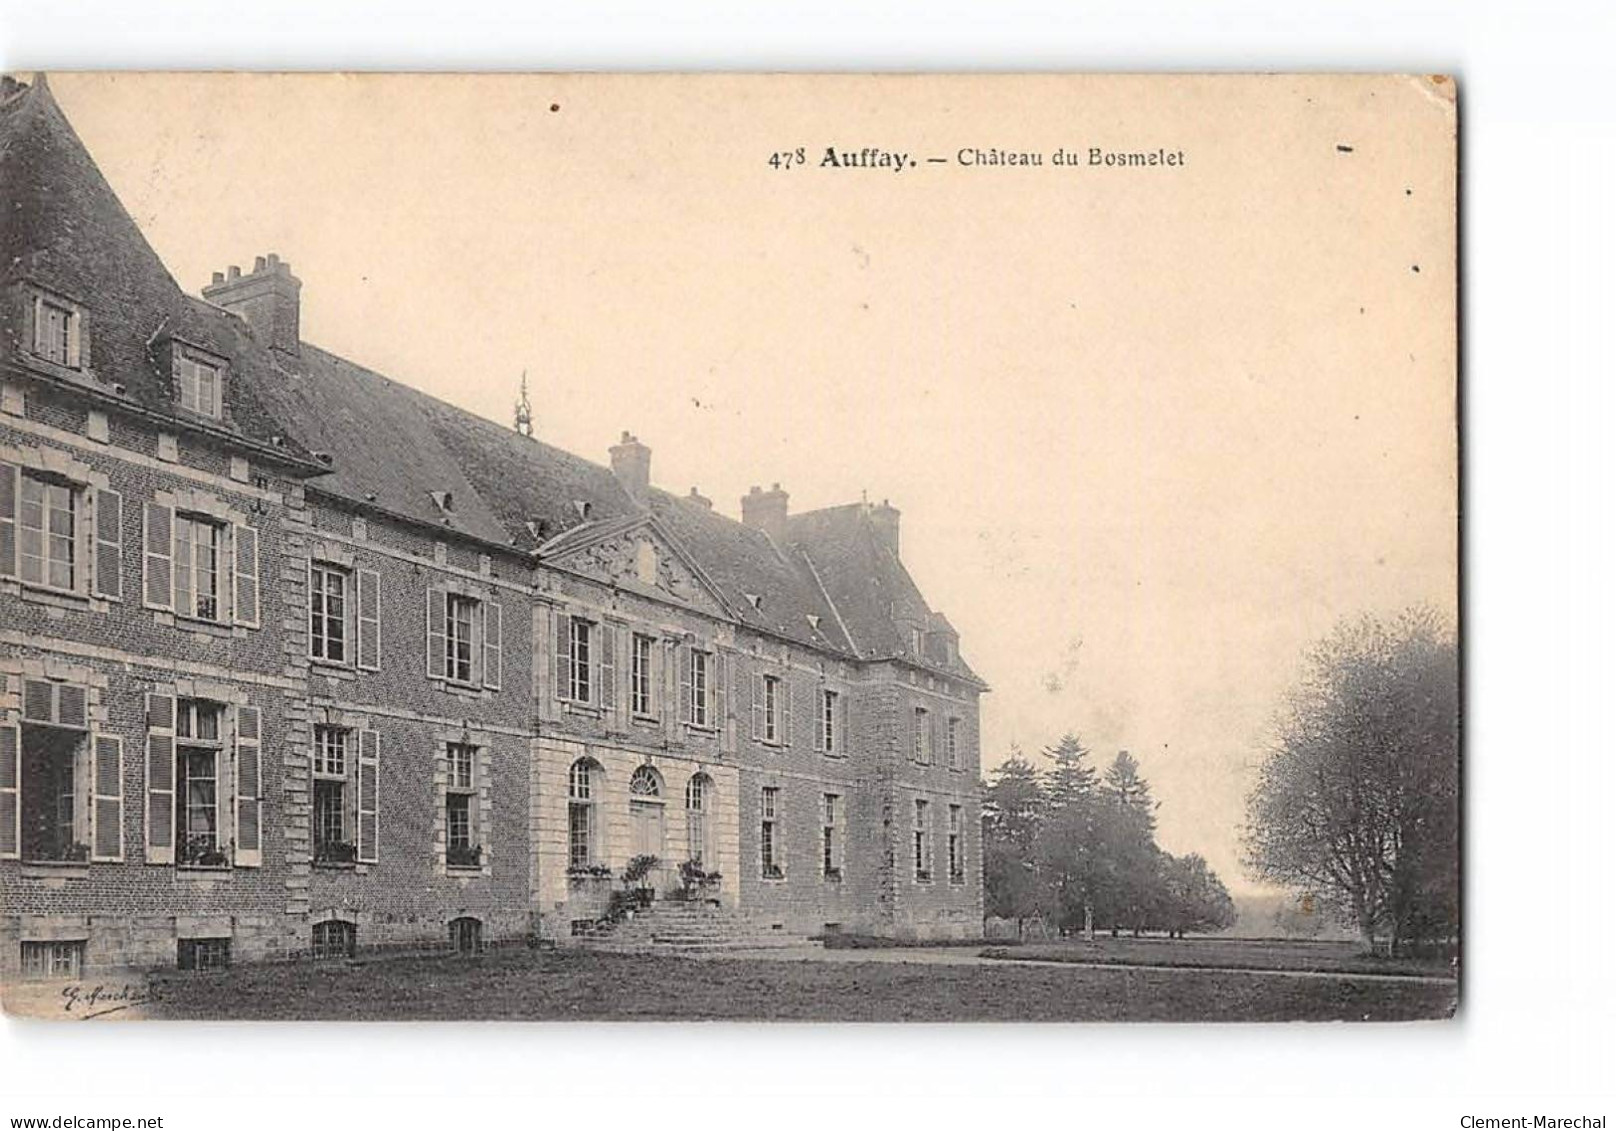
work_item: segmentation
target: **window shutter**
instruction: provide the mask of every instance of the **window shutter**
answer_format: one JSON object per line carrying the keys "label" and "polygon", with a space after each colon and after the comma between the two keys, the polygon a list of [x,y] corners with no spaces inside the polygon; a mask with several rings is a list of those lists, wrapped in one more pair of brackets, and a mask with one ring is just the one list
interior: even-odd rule
{"label": "window shutter", "polygon": [[441,589],[429,588],[427,592],[426,669],[429,678],[447,678],[446,662],[447,638],[446,624],[447,618],[447,592]]}
{"label": "window shutter", "polygon": [[793,702],[793,684],[788,675],[781,678],[779,687],[780,691],[780,709],[781,713],[779,723],[780,732],[778,737],[781,744],[787,746],[791,745],[793,732],[793,714],[792,710]]}
{"label": "window shutter", "polygon": [[825,713],[827,692],[821,683],[816,695],[815,709],[812,729],[814,737],[814,750],[822,753],[825,749]]}
{"label": "window shutter", "polygon": [[250,627],[258,627],[260,622],[259,607],[260,596],[259,591],[258,534],[251,526],[237,524],[233,529],[234,599],[234,618],[236,623]]}
{"label": "window shutter", "polygon": [[373,570],[359,569],[356,573],[357,605],[356,619],[357,627],[357,647],[356,663],[359,668],[369,670],[380,670],[380,616],[379,573]]}
{"label": "window shutter", "polygon": [[19,470],[17,466],[9,463],[0,463],[0,576],[15,576],[17,572],[17,547],[16,524],[19,487]]}
{"label": "window shutter", "polygon": [[597,625],[599,665],[596,686],[596,704],[610,711],[616,701],[615,688],[615,640],[616,634],[614,626],[602,622]]}
{"label": "window shutter", "polygon": [[728,687],[730,672],[730,660],[728,654],[715,648],[711,661],[714,670],[710,673],[710,685],[713,689],[713,725],[718,728],[723,739],[727,739],[728,733]]}
{"label": "window shutter", "polygon": [[838,698],[837,704],[838,754],[844,756],[849,756],[852,751],[849,696],[845,691]]}
{"label": "window shutter", "polygon": [[145,776],[146,798],[146,836],[145,859],[148,864],[170,864],[174,862],[175,806],[175,699],[171,695],[147,694],[147,738]]}
{"label": "window shutter", "polygon": [[123,739],[116,736],[98,734],[93,737],[92,858],[97,861],[120,861],[124,860],[123,839]]}
{"label": "window shutter", "polygon": [[20,854],[20,726],[15,723],[0,724],[0,859],[18,859]]}
{"label": "window shutter", "polygon": [[560,610],[553,610],[553,671],[554,695],[556,699],[566,700],[571,698],[571,678],[570,618]]}
{"label": "window shutter", "polygon": [[502,652],[502,607],[496,602],[484,602],[484,650],[483,681],[485,686],[491,689],[500,689],[502,682],[503,661]]}
{"label": "window shutter", "polygon": [[122,496],[117,492],[100,488],[96,493],[95,555],[94,564],[94,591],[96,595],[116,600],[122,597],[121,571],[122,567]]}
{"label": "window shutter", "polygon": [[261,713],[257,707],[243,706],[237,709],[235,808],[236,831],[235,864],[239,867],[258,867],[262,861]]}
{"label": "window shutter", "polygon": [[173,579],[173,508],[161,504],[147,502],[144,507],[144,602],[147,607],[172,610],[174,606]]}
{"label": "window shutter", "polygon": [[68,368],[75,369],[81,368],[81,356],[82,318],[78,313],[74,312],[67,315],[67,336],[65,364]]}
{"label": "window shutter", "polygon": [[[678,715],[680,723],[690,723],[693,719],[693,678],[692,673],[693,661],[691,649],[683,645],[676,645],[679,683],[678,700],[679,700]],[[709,681],[713,673],[709,672]]]}
{"label": "window shutter", "polygon": [[379,731],[364,729],[359,732],[359,744],[357,804],[357,860],[366,863],[374,863],[378,861],[379,833]]}
{"label": "window shutter", "polygon": [[764,736],[764,676],[758,672],[752,672],[752,739],[761,740]]}

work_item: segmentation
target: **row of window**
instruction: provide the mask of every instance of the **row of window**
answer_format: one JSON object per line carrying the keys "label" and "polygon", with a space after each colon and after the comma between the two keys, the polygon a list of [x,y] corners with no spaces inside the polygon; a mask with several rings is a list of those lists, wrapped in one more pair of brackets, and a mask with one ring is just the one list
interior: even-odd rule
{"label": "row of window", "polygon": [[[765,786],[760,790],[759,863],[762,878],[780,880],[786,879],[785,837],[782,825],[784,806],[784,789],[777,786]],[[825,793],[820,795],[820,808],[818,866],[822,877],[833,882],[841,881],[843,874],[846,828],[845,805],[841,794]],[[916,798],[913,813],[913,876],[918,883],[932,882],[934,853],[932,827],[932,802]],[[965,883],[965,832],[963,806],[947,804],[946,855],[947,874],[951,883]]]}
{"label": "row of window", "polygon": [[[83,976],[86,942],[79,940],[22,941],[20,945],[20,966],[24,979],[35,980],[75,979]],[[231,965],[231,939],[227,937],[182,937],[177,940],[176,964],[180,970],[202,971],[222,969]],[[358,945],[358,925],[346,920],[328,919],[314,924],[310,931],[310,957],[317,959],[354,958]],[[447,923],[449,948],[460,954],[475,955],[485,951],[482,920],[472,916],[458,916]]]}
{"label": "row of window", "polygon": [[[123,598],[123,497],[118,491],[90,486],[55,473],[0,462],[0,576],[14,577],[25,584],[80,597]],[[258,534],[252,526],[155,502],[144,503],[143,552],[143,598],[145,604],[195,621],[259,626]]]}
{"label": "row of window", "polygon": [[[85,311],[78,304],[59,296],[36,290],[28,306],[32,332],[24,338],[28,351],[38,358],[58,367],[76,370],[84,369]],[[223,416],[224,390],[227,367],[225,359],[176,339],[164,342],[177,404],[186,411],[217,420]]]}

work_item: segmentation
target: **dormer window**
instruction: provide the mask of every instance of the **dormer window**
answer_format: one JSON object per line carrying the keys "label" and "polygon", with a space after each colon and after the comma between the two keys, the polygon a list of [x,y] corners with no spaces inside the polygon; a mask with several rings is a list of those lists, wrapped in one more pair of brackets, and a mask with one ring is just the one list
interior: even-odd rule
{"label": "dormer window", "polygon": [[54,365],[72,369],[81,369],[83,319],[81,308],[71,301],[44,292],[35,292],[30,303],[31,332],[27,338],[30,352],[35,356]]}
{"label": "dormer window", "polygon": [[188,351],[181,350],[176,354],[175,366],[180,406],[190,411],[213,418],[221,417],[223,367]]}

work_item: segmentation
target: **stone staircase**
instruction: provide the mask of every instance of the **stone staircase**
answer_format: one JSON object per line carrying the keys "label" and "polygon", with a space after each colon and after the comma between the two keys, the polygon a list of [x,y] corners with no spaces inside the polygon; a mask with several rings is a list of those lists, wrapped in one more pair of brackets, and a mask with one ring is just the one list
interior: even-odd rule
{"label": "stone staircase", "polygon": [[652,952],[709,952],[814,945],[804,936],[758,924],[738,913],[710,903],[671,901],[658,901],[616,924],[604,923],[572,939],[573,943],[595,950],[635,953]]}

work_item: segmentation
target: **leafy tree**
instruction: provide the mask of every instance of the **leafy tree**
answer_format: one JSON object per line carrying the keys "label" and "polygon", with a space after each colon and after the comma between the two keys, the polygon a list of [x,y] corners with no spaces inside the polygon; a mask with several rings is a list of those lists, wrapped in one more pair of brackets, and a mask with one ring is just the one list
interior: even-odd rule
{"label": "leafy tree", "polygon": [[1389,624],[1368,616],[1342,623],[1310,652],[1300,681],[1289,696],[1277,721],[1274,740],[1248,802],[1246,845],[1248,864],[1263,878],[1324,896],[1371,946],[1378,932],[1389,934],[1394,952],[1409,940],[1448,940],[1458,935],[1458,704],[1457,643],[1449,626],[1430,610],[1416,607]]}

